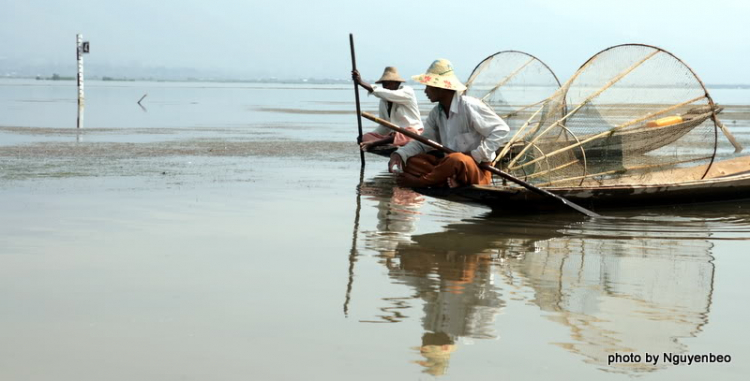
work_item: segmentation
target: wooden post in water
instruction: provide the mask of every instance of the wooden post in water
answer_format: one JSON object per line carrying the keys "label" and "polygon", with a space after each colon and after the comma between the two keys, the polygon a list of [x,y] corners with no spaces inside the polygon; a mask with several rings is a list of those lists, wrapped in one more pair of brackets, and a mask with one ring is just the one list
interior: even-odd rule
{"label": "wooden post in water", "polygon": [[79,129],[83,128],[84,122],[84,108],[83,103],[79,100],[78,110],[77,117],[77,129]]}
{"label": "wooden post in water", "polygon": [[77,128],[83,128],[83,118],[84,96],[83,71],[83,45],[82,34],[77,34],[76,37],[77,66],[78,69],[77,74],[78,102],[78,109]]}
{"label": "wooden post in water", "polygon": [[77,65],[78,71],[77,75],[78,97],[78,102],[79,106],[84,106],[84,94],[83,71],[83,45],[82,34],[77,34],[76,38],[77,46]]}

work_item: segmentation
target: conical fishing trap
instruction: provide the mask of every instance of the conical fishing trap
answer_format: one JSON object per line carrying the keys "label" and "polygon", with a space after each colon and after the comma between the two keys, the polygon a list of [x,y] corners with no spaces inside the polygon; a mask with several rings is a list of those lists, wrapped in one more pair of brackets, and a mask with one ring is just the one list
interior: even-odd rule
{"label": "conical fishing trap", "polygon": [[533,106],[538,106],[543,102],[554,92],[560,88],[560,82],[552,70],[543,62],[534,56],[524,52],[511,50],[496,53],[488,57],[478,64],[467,81],[467,88],[466,94],[480,99],[493,108],[496,113],[504,119],[513,130],[517,130],[534,112]]}
{"label": "conical fishing trap", "polygon": [[[485,99],[501,116],[510,114],[511,139],[499,153],[494,165],[519,178],[541,187],[566,187],[671,183],[702,179],[716,158],[720,126],[716,114],[722,110],[715,105],[702,82],[688,66],[669,52],[652,46],[629,44],[608,48],[593,56],[564,84],[541,102],[512,105],[504,101],[505,93],[495,95],[487,84],[493,81],[483,78],[481,72],[470,79],[470,96],[474,92],[490,90]],[[508,76],[495,76],[499,84]]]}

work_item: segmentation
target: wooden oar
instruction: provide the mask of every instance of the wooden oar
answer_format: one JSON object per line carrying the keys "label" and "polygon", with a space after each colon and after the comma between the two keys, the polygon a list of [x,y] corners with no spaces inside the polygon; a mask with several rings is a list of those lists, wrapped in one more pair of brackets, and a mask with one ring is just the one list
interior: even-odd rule
{"label": "wooden oar", "polygon": [[715,108],[712,108],[712,118],[717,126],[719,127],[725,136],[733,146],[735,149],[735,153],[739,153],[743,150],[742,146],[725,126],[718,118],[716,114]]}
{"label": "wooden oar", "polygon": [[[358,126],[358,148],[360,148],[359,145],[362,141],[362,125],[360,105],[358,83],[355,82],[354,85],[355,98],[357,115]],[[356,62],[354,44],[353,38],[353,34],[350,33],[349,37],[350,43],[351,56],[352,64],[352,70],[356,70]],[[360,150],[361,166],[364,167],[365,163],[365,158],[364,151]]]}
{"label": "wooden oar", "polygon": [[[559,201],[566,206],[589,217],[601,217],[599,214],[584,208],[562,197],[545,190],[536,187],[496,168],[485,163],[481,163],[479,167],[501,177],[517,184],[533,192],[546,197],[550,197]],[[432,140],[427,139],[420,135],[397,126],[387,121],[365,112],[361,114],[366,118],[382,125],[392,130],[403,134],[426,145],[450,154],[456,152]]]}

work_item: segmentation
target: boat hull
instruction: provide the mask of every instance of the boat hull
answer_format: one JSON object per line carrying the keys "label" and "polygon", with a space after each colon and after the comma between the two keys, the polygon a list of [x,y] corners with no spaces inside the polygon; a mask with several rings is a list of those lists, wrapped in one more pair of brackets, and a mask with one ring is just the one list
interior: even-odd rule
{"label": "boat hull", "polygon": [[[561,188],[544,188],[549,191],[582,206],[595,210],[615,208],[623,208],[662,205],[689,204],[711,202],[750,199],[750,172],[729,177],[672,184],[659,184],[636,186],[616,186]],[[545,197],[522,188],[497,186],[470,186],[450,189],[446,188],[417,188],[418,192],[426,195],[452,201],[486,206],[499,210],[518,209],[540,211],[553,211],[567,209],[556,199]]]}

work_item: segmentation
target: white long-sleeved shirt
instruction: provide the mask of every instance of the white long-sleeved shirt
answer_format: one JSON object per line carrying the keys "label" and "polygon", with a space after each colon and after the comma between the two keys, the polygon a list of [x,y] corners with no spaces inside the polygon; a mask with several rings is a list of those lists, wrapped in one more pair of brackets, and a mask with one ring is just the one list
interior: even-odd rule
{"label": "white long-sleeved shirt", "polygon": [[[458,152],[468,152],[477,163],[493,161],[504,137],[509,133],[509,127],[493,110],[477,98],[461,95],[457,92],[452,101],[449,112],[451,117],[447,117],[440,104],[433,108],[425,123],[425,129],[421,136],[440,143],[446,147]],[[434,149],[417,141],[412,141],[395,151],[402,157],[404,162],[412,156],[432,150]]]}
{"label": "white long-sleeved shirt", "polygon": [[[371,94],[381,99],[379,106],[379,117],[392,123],[402,128],[411,127],[421,132],[423,130],[423,126],[415,92],[410,86],[401,85],[399,89],[395,90],[388,90],[379,85],[375,84],[371,86],[374,90]],[[379,124],[373,132],[383,135],[387,135],[393,131]],[[390,116],[388,114],[388,101],[393,103]]]}

